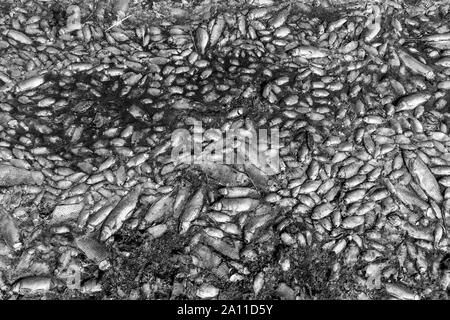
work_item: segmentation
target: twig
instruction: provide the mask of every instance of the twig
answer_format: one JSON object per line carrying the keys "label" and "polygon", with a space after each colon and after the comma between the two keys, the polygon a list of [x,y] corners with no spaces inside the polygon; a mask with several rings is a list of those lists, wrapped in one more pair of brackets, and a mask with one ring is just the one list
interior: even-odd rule
{"label": "twig", "polygon": [[131,14],[118,21],[114,23],[107,29],[105,30],[108,31],[113,28],[120,25],[121,23],[131,17],[134,14]]}

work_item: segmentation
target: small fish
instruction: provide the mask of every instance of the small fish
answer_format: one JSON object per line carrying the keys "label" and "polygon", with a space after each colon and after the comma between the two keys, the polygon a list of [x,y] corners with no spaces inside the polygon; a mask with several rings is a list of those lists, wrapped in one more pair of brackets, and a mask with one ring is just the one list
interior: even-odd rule
{"label": "small fish", "polygon": [[205,191],[203,187],[200,187],[192,197],[186,205],[180,217],[180,224],[179,226],[180,234],[184,234],[188,231],[193,221],[198,218],[203,207],[204,203]]}
{"label": "small fish", "polygon": [[442,203],[443,199],[438,182],[426,164],[422,161],[420,157],[416,157],[415,159],[410,159],[406,161],[409,170],[412,176],[413,176],[420,186],[425,192],[429,196],[434,199],[438,203]]}
{"label": "small fish", "polygon": [[221,14],[216,20],[216,21],[211,31],[210,41],[210,45],[212,46],[216,45],[220,38],[224,29],[225,25],[225,20],[223,16]]}
{"label": "small fish", "polygon": [[294,57],[301,57],[307,59],[315,59],[327,57],[330,53],[325,49],[323,49],[311,46],[300,46],[292,50],[291,55]]}
{"label": "small fish", "polygon": [[171,193],[169,193],[154,203],[150,208],[145,215],[143,219],[143,224],[144,222],[145,226],[149,226],[166,215],[170,214],[170,212],[173,208],[174,199]]}
{"label": "small fish", "polygon": [[432,97],[431,94],[427,93],[415,93],[400,99],[396,109],[397,112],[409,110],[413,110],[419,106],[424,104]]}
{"label": "small fish", "polygon": [[116,207],[113,209],[104,222],[102,226],[100,238],[101,241],[104,241],[108,239],[121,228],[126,219],[129,217],[136,207],[142,188],[142,185],[138,185],[128,194],[120,200]]}
{"label": "small fish", "polygon": [[44,75],[39,75],[41,76],[36,76],[22,81],[17,84],[16,88],[16,92],[19,92],[31,90],[36,88],[40,86],[45,83],[45,79]]}
{"label": "small fish", "polygon": [[24,44],[29,45],[33,43],[32,39],[28,37],[28,36],[21,32],[16,30],[9,30],[6,32],[6,36],[20,43]]}
{"label": "small fish", "polygon": [[432,68],[424,64],[409,54],[402,50],[399,50],[398,55],[407,68],[411,70],[414,73],[424,76],[425,78],[429,80],[433,80],[435,78],[435,74]]}
{"label": "small fish", "polygon": [[234,213],[250,211],[256,208],[260,203],[258,199],[246,198],[233,198],[229,199],[223,199],[220,201],[213,204],[211,208],[214,210]]}
{"label": "small fish", "polygon": [[209,38],[209,36],[207,31],[204,26],[199,26],[201,27],[197,28],[195,36],[196,38],[196,44],[198,49],[202,55],[205,54],[205,51],[208,44]]}
{"label": "small fish", "polygon": [[38,293],[42,294],[47,292],[55,286],[52,278],[44,276],[30,276],[28,277],[22,278],[15,283],[12,289],[14,293],[15,292],[21,294],[34,294]]}
{"label": "small fish", "polygon": [[238,171],[227,165],[214,162],[206,161],[201,161],[195,165],[200,168],[205,174],[213,179],[222,185],[230,187],[242,186],[249,185],[250,181],[249,177],[244,173]]}
{"label": "small fish", "polygon": [[335,205],[332,203],[326,203],[319,205],[316,207],[314,209],[311,216],[311,219],[317,220],[322,219],[330,215],[335,209]]}

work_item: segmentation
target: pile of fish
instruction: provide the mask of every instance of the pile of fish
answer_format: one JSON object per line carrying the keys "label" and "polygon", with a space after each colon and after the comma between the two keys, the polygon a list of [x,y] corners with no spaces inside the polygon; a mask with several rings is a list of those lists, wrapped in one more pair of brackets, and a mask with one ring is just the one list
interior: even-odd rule
{"label": "pile of fish", "polygon": [[[336,254],[333,276],[337,280],[341,269],[357,265],[361,273],[354,276],[369,290],[383,289],[388,296],[400,299],[420,299],[449,289],[450,271],[441,264],[450,252],[450,241],[447,231],[450,220],[450,146],[448,101],[450,86],[450,25],[437,16],[448,16],[448,8],[439,5],[417,13],[401,1],[393,1],[322,8],[299,2],[254,6],[238,12],[220,11],[208,21],[131,26],[125,22],[106,31],[93,19],[61,31],[49,18],[48,4],[33,1],[0,17],[0,198],[0,297],[36,295],[73,290],[88,294],[102,291],[102,283],[91,277],[78,286],[71,283],[94,267],[109,273],[113,261],[116,237],[124,232],[144,233],[150,241],[173,231],[189,242],[184,251],[194,279],[203,269],[231,283],[251,279],[253,296],[258,297],[266,282],[265,270],[253,275],[246,266],[257,262],[264,244],[276,242],[291,248],[316,248]],[[195,137],[195,121],[203,123],[201,146],[208,146],[230,130],[278,129],[280,133],[280,172],[270,175],[254,161],[233,165],[211,160],[190,164],[171,157],[174,130],[185,129]],[[194,293],[199,298],[220,298],[221,288],[204,281]],[[279,291],[294,299],[295,291],[281,283]],[[281,270],[290,273],[289,257],[279,262]],[[217,135],[206,133],[207,128],[216,128]],[[434,286],[425,287],[418,285],[427,281]]]}

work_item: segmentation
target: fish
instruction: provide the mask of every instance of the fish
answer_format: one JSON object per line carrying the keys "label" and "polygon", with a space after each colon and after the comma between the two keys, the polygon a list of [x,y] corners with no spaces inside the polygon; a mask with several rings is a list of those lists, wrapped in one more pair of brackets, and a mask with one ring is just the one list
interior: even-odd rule
{"label": "fish", "polygon": [[211,31],[210,40],[210,44],[211,46],[215,46],[219,40],[224,30],[225,26],[225,18],[221,15],[219,15],[216,20],[214,25]]}
{"label": "fish", "polygon": [[397,112],[409,110],[413,110],[419,106],[424,104],[432,97],[431,94],[427,93],[415,93],[408,96],[401,98],[398,103],[396,110]]}
{"label": "fish", "polygon": [[118,202],[116,206],[110,213],[103,223],[101,229],[100,237],[100,241],[105,241],[108,239],[118,231],[137,206],[138,199],[141,193],[142,189],[142,185],[137,185],[130,193],[125,196]]}
{"label": "fish", "polygon": [[411,159],[406,162],[409,170],[411,174],[420,186],[425,192],[429,196],[434,199],[438,203],[442,203],[443,199],[438,182],[431,171],[428,167],[419,157],[414,158],[416,159]]}
{"label": "fish", "polygon": [[193,221],[198,218],[204,205],[205,197],[205,191],[202,185],[193,195],[186,204],[180,217],[179,230],[181,235],[186,233],[189,229]]}
{"label": "fish", "polygon": [[145,226],[149,226],[160,219],[167,215],[171,214],[173,207],[174,200],[173,195],[169,193],[158,200],[151,206],[143,218],[143,223]]}
{"label": "fish", "polygon": [[196,45],[201,55],[205,54],[205,51],[207,46],[210,39],[209,35],[205,27],[201,26],[198,28],[197,29],[195,35],[196,41]]}
{"label": "fish", "polygon": [[209,161],[202,161],[194,165],[203,171],[205,174],[213,179],[223,186],[233,187],[244,186],[249,185],[250,181],[249,177],[244,173],[237,170],[227,165],[213,162]]}
{"label": "fish", "polygon": [[20,43],[27,45],[31,45],[33,42],[33,40],[25,34],[17,30],[13,30],[11,29],[6,31],[6,36]]}
{"label": "fish", "polygon": [[292,50],[291,55],[294,57],[302,57],[306,59],[316,59],[323,58],[327,57],[329,53],[328,51],[324,49],[311,46],[300,46]]}
{"label": "fish", "polygon": [[423,76],[427,79],[432,80],[435,78],[435,74],[434,70],[430,67],[419,61],[415,58],[406,52],[402,50],[399,50],[398,55],[401,60],[405,65],[410,70],[415,73]]}

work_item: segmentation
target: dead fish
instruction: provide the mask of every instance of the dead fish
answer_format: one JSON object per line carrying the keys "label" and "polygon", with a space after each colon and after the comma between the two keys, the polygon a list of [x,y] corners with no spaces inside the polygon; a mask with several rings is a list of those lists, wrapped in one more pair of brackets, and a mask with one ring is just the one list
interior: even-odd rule
{"label": "dead fish", "polygon": [[28,36],[21,32],[16,30],[9,30],[6,32],[6,36],[7,36],[15,41],[16,41],[23,44],[29,45],[33,43],[32,39],[28,37]]}
{"label": "dead fish", "polygon": [[432,198],[438,203],[442,203],[443,197],[440,191],[439,185],[436,179],[426,164],[425,164],[419,156],[414,159],[408,159],[406,162],[409,170],[411,174],[424,191]]}
{"label": "dead fish", "polygon": [[22,278],[15,283],[12,289],[14,293],[15,292],[21,294],[28,294],[45,293],[51,290],[54,285],[52,280],[50,277],[42,276],[30,276],[28,277]]}
{"label": "dead fish", "polygon": [[313,219],[317,220],[322,219],[330,215],[335,209],[335,205],[332,203],[324,203],[314,208],[313,213],[312,211],[311,219]]}
{"label": "dead fish", "polygon": [[192,197],[186,205],[180,218],[180,227],[179,225],[180,234],[184,234],[188,231],[190,227],[192,222],[199,216],[204,204],[204,193],[205,191],[203,187],[200,187]]}
{"label": "dead fish", "polygon": [[169,193],[154,203],[147,212],[142,221],[145,226],[149,226],[166,215],[170,214],[171,209],[172,211],[174,201],[173,197],[171,193]]}
{"label": "dead fish", "polygon": [[244,168],[247,175],[253,185],[262,190],[269,191],[270,191],[271,187],[275,186],[276,184],[271,178],[270,180],[270,176],[265,173],[256,166],[254,164],[247,162],[244,163]]}
{"label": "dead fish", "polygon": [[244,173],[238,171],[227,165],[222,164],[213,162],[205,161],[200,162],[195,165],[200,168],[205,174],[224,186],[232,187],[249,185],[250,181],[249,177]]}
{"label": "dead fish", "polygon": [[125,221],[135,209],[142,189],[142,185],[138,185],[128,194],[120,200],[116,207],[112,211],[106,219],[102,226],[100,238],[101,241],[104,241],[108,239],[115,233],[120,229]]}
{"label": "dead fish", "polygon": [[250,211],[255,209],[260,203],[258,199],[248,198],[232,198],[230,199],[223,199],[213,204],[211,208],[214,210],[221,211],[230,212],[234,213]]}
{"label": "dead fish", "polygon": [[411,70],[414,73],[419,74],[430,80],[434,79],[435,78],[435,74],[432,68],[426,65],[419,61],[409,54],[404,51],[400,50],[399,49],[398,55],[407,68]]}
{"label": "dead fish", "polygon": [[197,48],[203,56],[204,53],[205,55],[205,51],[209,40],[209,36],[207,31],[204,26],[200,26],[196,31],[196,44]]}
{"label": "dead fish", "polygon": [[80,72],[89,70],[93,68],[93,65],[90,63],[73,63],[66,68],[69,70],[75,72]]}
{"label": "dead fish", "polygon": [[253,290],[256,298],[257,295],[258,297],[259,292],[260,292],[264,285],[264,282],[265,276],[264,272],[259,272],[255,277],[253,283]]}
{"label": "dead fish", "polygon": [[90,294],[103,291],[102,290],[102,288],[101,283],[100,283],[95,279],[90,279],[83,283],[83,284],[81,288],[81,292],[85,294]]}
{"label": "dead fish", "polygon": [[370,43],[368,42],[372,42],[377,36],[381,30],[381,24],[379,23],[372,23],[367,26],[364,36],[364,41]]}
{"label": "dead fish", "polygon": [[359,215],[355,216],[352,216],[344,218],[341,223],[342,228],[347,229],[353,229],[363,224],[364,224],[365,219],[364,216]]}
{"label": "dead fish", "polygon": [[220,194],[228,198],[233,198],[252,197],[258,197],[259,194],[258,194],[257,190],[253,189],[249,187],[229,187],[225,188],[222,188],[218,190],[219,194]]}
{"label": "dead fish", "polygon": [[344,18],[346,17],[339,19],[333,22],[330,22],[328,26],[328,32],[332,32],[338,29],[344,25],[348,20],[348,18]]}
{"label": "dead fish", "polygon": [[[255,216],[250,217],[248,222],[246,223],[244,233],[244,238],[247,243],[249,243],[253,240],[255,235],[257,234],[258,230],[264,230],[264,227],[268,225],[273,218],[272,214],[268,213],[271,209],[271,207],[262,205],[260,208],[263,207],[267,208],[269,210],[263,210],[267,213],[263,214],[259,214]],[[259,210],[259,208],[258,207],[255,211],[256,214]]]}
{"label": "dead fish", "polygon": [[375,5],[372,6],[373,13],[369,17],[367,22],[366,23],[366,29],[364,33],[364,39],[366,42],[370,42],[375,39],[375,38],[379,33],[381,29],[381,11],[379,6]]}
{"label": "dead fish", "polygon": [[397,112],[409,110],[413,110],[419,106],[425,104],[432,96],[431,94],[427,93],[415,93],[400,99],[396,109]]}
{"label": "dead fish", "polygon": [[120,197],[116,195],[112,198],[108,200],[110,201],[105,205],[104,205],[97,210],[97,208],[89,217],[87,223],[87,227],[90,231],[94,229],[98,226],[101,225],[115,207],[120,200]]}
{"label": "dead fish", "polygon": [[130,3],[130,0],[117,0],[115,4],[115,9],[117,13],[118,19],[122,19],[128,11]]}
{"label": "dead fish", "polygon": [[435,62],[435,64],[442,67],[446,67],[446,68],[450,67],[450,57],[444,57]]}
{"label": "dead fish", "polygon": [[95,239],[88,236],[82,236],[75,239],[75,243],[78,248],[85,254],[87,258],[93,261],[98,264],[108,259],[109,255],[107,248],[103,243],[99,242]]}
{"label": "dead fish", "polygon": [[274,29],[278,28],[284,25],[287,19],[288,19],[289,12],[290,10],[289,6],[286,10],[282,10],[274,15],[268,22],[270,26]]}
{"label": "dead fish", "polygon": [[45,81],[44,75],[40,75],[22,81],[17,84],[16,88],[16,92],[19,92],[31,90],[36,88],[42,85]]}
{"label": "dead fish", "polygon": [[430,167],[431,172],[435,175],[440,176],[450,176],[450,166],[435,166],[431,168]]}
{"label": "dead fish", "polygon": [[17,185],[42,185],[44,182],[44,175],[38,171],[34,171],[23,169],[16,167],[2,164],[0,167],[0,186],[7,187]]}
{"label": "dead fish", "polygon": [[416,294],[405,285],[401,283],[386,283],[385,287],[388,294],[389,294],[398,299],[403,300],[420,300],[420,296]]}
{"label": "dead fish", "polygon": [[196,292],[196,294],[199,298],[204,299],[211,299],[215,297],[219,294],[220,290],[212,285],[204,283],[200,287]]}
{"label": "dead fish", "polygon": [[192,187],[191,184],[187,183],[183,183],[179,188],[176,196],[175,197],[173,205],[173,214],[174,218],[178,218],[183,210],[184,207],[189,198],[190,192]]}
{"label": "dead fish", "polygon": [[220,239],[219,239],[205,235],[203,238],[206,244],[207,244],[213,248],[220,253],[229,258],[235,260],[239,260],[240,256],[239,254],[240,248],[240,247],[235,244],[231,245]]}
{"label": "dead fish", "polygon": [[442,40],[440,41],[433,41],[426,43],[430,46],[437,49],[444,50],[449,50],[450,48],[450,40]]}
{"label": "dead fish", "polygon": [[446,41],[450,41],[450,33],[440,33],[442,34],[437,34],[426,36],[421,37],[421,40],[428,42],[433,42]]}
{"label": "dead fish", "polygon": [[330,54],[327,50],[311,46],[299,46],[299,47],[292,49],[291,55],[295,57],[301,57],[307,59],[315,59],[327,57]]}
{"label": "dead fish", "polygon": [[400,200],[404,203],[408,205],[415,206],[419,207],[421,210],[425,210],[430,206],[426,202],[419,198],[417,194],[411,189],[403,186],[399,184],[398,183],[395,187],[394,192]]}
{"label": "dead fish", "polygon": [[15,250],[20,249],[22,245],[20,241],[20,232],[13,217],[4,209],[0,209],[0,236],[9,246]]}
{"label": "dead fish", "polygon": [[225,26],[225,20],[223,16],[221,14],[217,19],[211,31],[210,42],[211,46],[214,46],[219,40],[221,36]]}
{"label": "dead fish", "polygon": [[126,164],[127,167],[133,167],[138,166],[145,162],[151,156],[147,153],[141,153],[137,155],[129,160]]}
{"label": "dead fish", "polygon": [[100,164],[98,168],[98,172],[101,172],[105,170],[110,168],[116,162],[116,158],[114,157],[110,157],[105,160],[105,161]]}

